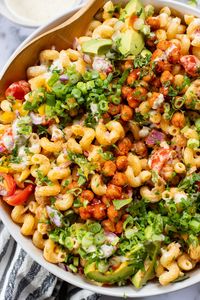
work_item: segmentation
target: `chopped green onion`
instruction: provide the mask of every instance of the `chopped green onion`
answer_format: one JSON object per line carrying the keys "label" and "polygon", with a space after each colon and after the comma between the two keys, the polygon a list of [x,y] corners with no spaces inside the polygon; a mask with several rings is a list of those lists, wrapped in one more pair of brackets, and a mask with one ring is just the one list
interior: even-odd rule
{"label": "chopped green onion", "polygon": [[93,223],[88,224],[88,230],[93,233],[95,234],[96,233],[100,232],[101,228],[101,225],[100,224],[96,222],[97,223],[91,222]]}
{"label": "chopped green onion", "polygon": [[200,144],[198,139],[190,138],[189,140],[188,138],[187,145],[188,147],[193,149],[198,148]]}
{"label": "chopped green onion", "polygon": [[194,233],[198,234],[200,231],[200,222],[194,219],[192,219],[189,223],[189,227]]}
{"label": "chopped green onion", "polygon": [[96,245],[100,245],[104,243],[105,241],[105,235],[102,233],[97,233],[94,237],[94,244]]}
{"label": "chopped green onion", "polygon": [[102,99],[99,103],[99,108],[102,112],[106,112],[108,109],[108,105],[107,101],[103,100]]}
{"label": "chopped green onion", "polygon": [[128,199],[117,200],[113,200],[113,204],[116,210],[119,210],[123,207],[131,203],[132,202],[132,198],[128,198]]}
{"label": "chopped green onion", "polygon": [[69,249],[70,250],[72,250],[74,246],[74,239],[73,241],[72,237],[66,237],[64,243],[65,247]]}
{"label": "chopped green onion", "polygon": [[72,96],[76,98],[80,98],[81,96],[81,92],[78,88],[74,88],[71,93],[72,93]]}
{"label": "chopped green onion", "polygon": [[111,97],[111,101],[112,103],[117,105],[121,103],[121,98],[118,96],[116,96],[112,95]]}
{"label": "chopped green onion", "polygon": [[97,267],[99,272],[104,273],[108,270],[109,266],[107,262],[106,264],[106,262],[101,260],[102,261],[98,262]]}
{"label": "chopped green onion", "polygon": [[185,102],[185,98],[184,97],[180,97],[176,99],[175,99],[174,103],[174,107],[177,109],[179,109],[183,106]]}
{"label": "chopped green onion", "polygon": [[94,241],[93,234],[89,232],[87,232],[83,237],[81,243],[84,250],[87,250],[90,246],[94,244]]}
{"label": "chopped green onion", "polygon": [[200,131],[200,118],[198,118],[195,122],[195,126],[197,129],[197,131]]}

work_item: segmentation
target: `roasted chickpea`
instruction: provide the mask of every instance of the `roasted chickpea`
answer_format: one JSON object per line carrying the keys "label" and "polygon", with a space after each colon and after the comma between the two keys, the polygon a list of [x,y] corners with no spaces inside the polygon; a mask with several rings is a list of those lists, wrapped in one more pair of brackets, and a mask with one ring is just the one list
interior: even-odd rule
{"label": "roasted chickpea", "polygon": [[170,85],[173,81],[174,76],[168,71],[167,70],[165,71],[161,74],[160,80],[163,86],[164,85]]}
{"label": "roasted chickpea", "polygon": [[106,215],[106,207],[104,203],[99,203],[101,204],[96,204],[92,206],[93,210],[92,211],[93,217],[98,220],[104,219]]}
{"label": "roasted chickpea", "polygon": [[122,188],[113,184],[108,184],[107,191],[106,190],[106,195],[108,198],[113,200],[114,199],[120,199],[122,195]]}
{"label": "roasted chickpea", "polygon": [[159,88],[159,92],[162,94],[164,95],[162,96],[167,96],[169,91],[169,87],[165,86],[163,86]]}
{"label": "roasted chickpea", "polygon": [[157,100],[160,95],[160,93],[154,92],[153,92],[151,96],[148,100],[149,105],[151,108],[155,105],[154,104]]}
{"label": "roasted chickpea", "polygon": [[123,220],[122,222],[121,220],[117,222],[115,232],[117,234],[121,234],[123,230]]}
{"label": "roasted chickpea", "polygon": [[105,231],[115,232],[115,224],[109,219],[105,219],[107,220],[102,221],[102,225]]}
{"label": "roasted chickpea", "polygon": [[124,121],[128,121],[132,119],[133,115],[133,109],[127,105],[122,105],[121,110],[121,119]]}
{"label": "roasted chickpea", "polygon": [[150,26],[153,31],[154,31],[160,28],[160,21],[158,17],[148,17],[146,20],[147,24]]}
{"label": "roasted chickpea", "polygon": [[128,161],[127,156],[118,156],[116,160],[116,165],[118,170],[121,171],[125,171],[128,165]]}
{"label": "roasted chickpea", "polygon": [[123,86],[121,90],[122,96],[123,98],[127,98],[128,95],[132,93],[133,89],[131,87],[127,86]]}
{"label": "roasted chickpea", "polygon": [[110,199],[105,195],[103,195],[101,199],[102,202],[108,207],[110,204]]}
{"label": "roasted chickpea", "polygon": [[121,172],[116,172],[112,179],[112,183],[115,185],[119,186],[123,186],[127,184],[127,179],[125,174]]}
{"label": "roasted chickpea", "polygon": [[132,69],[133,67],[133,62],[131,60],[127,60],[126,62],[125,60],[124,69],[124,70],[128,69]]}
{"label": "roasted chickpea", "polygon": [[107,214],[109,219],[114,223],[118,221],[119,216],[119,212],[115,209],[114,205],[111,205],[107,210]]}
{"label": "roasted chickpea", "polygon": [[142,87],[143,86],[139,86],[137,87],[133,90],[132,94],[135,99],[135,100],[140,101],[144,101],[146,98],[147,92],[146,88]]}
{"label": "roasted chickpea", "polygon": [[124,138],[120,141],[118,143],[117,155],[127,155],[131,148],[132,148],[132,144],[129,138],[126,137]]}
{"label": "roasted chickpea", "polygon": [[107,112],[108,113],[104,113],[102,116],[103,122],[104,124],[108,123],[111,119],[111,117],[109,113]]}
{"label": "roasted chickpea", "polygon": [[77,181],[73,181],[70,183],[69,184],[67,187],[68,190],[73,189],[79,187],[79,186]]}
{"label": "roasted chickpea", "polygon": [[104,164],[103,169],[102,167],[102,172],[104,176],[112,176],[114,175],[116,170],[116,166],[114,162],[112,161],[106,161]]}
{"label": "roasted chickpea", "polygon": [[109,103],[108,113],[111,115],[114,115],[112,116],[119,114],[121,109],[121,106],[119,105],[115,105],[111,103]]}
{"label": "roasted chickpea", "polygon": [[127,100],[128,104],[131,108],[135,108],[139,106],[140,102],[134,98],[135,97],[131,94],[130,93],[127,97]]}
{"label": "roasted chickpea", "polygon": [[140,71],[139,69],[135,69],[128,75],[127,79],[127,83],[128,85],[132,85],[135,81],[139,77]]}
{"label": "roasted chickpea", "polygon": [[171,122],[175,127],[182,128],[185,126],[186,120],[184,114],[185,113],[180,112],[176,112],[175,114],[174,112],[173,118],[172,116]]}
{"label": "roasted chickpea", "polygon": [[91,214],[89,210],[88,211],[88,207],[80,207],[79,210],[79,212],[81,219],[86,220],[91,218]]}
{"label": "roasted chickpea", "polygon": [[147,147],[144,142],[140,141],[136,142],[135,143],[134,141],[133,146],[132,148],[135,153],[141,157],[146,157],[147,155]]}
{"label": "roasted chickpea", "polygon": [[93,200],[94,198],[94,193],[92,191],[88,190],[84,190],[81,194],[81,201],[83,202],[85,200],[89,201],[89,202]]}

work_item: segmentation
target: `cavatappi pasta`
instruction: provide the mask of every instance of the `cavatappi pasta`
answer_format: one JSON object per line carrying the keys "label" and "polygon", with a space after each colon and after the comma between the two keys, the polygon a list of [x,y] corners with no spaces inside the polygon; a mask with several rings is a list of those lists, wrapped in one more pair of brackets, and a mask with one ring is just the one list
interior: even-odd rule
{"label": "cavatappi pasta", "polygon": [[86,30],[85,36],[76,37],[72,48],[59,51],[53,48],[41,51],[38,65],[30,66],[27,71],[27,79],[12,83],[7,89],[0,105],[0,193],[2,200],[12,206],[11,217],[13,221],[20,225],[22,234],[31,238],[34,245],[42,250],[45,259],[52,263],[62,263],[68,271],[85,275],[87,279],[103,284],[116,284],[123,285],[132,282],[138,289],[156,276],[162,286],[183,279],[187,272],[196,267],[200,260],[200,144],[199,140],[200,126],[200,19],[186,14],[182,20],[171,13],[170,7],[164,7],[156,14],[152,5],[144,6],[136,0],[131,0],[124,9],[108,1]]}

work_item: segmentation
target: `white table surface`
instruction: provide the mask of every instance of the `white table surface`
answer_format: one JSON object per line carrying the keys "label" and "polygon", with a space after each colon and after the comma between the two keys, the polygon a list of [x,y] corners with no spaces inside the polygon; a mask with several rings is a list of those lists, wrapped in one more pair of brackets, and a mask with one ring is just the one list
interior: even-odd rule
{"label": "white table surface", "polygon": [[[2,68],[6,61],[12,53],[17,47],[28,35],[32,33],[34,29],[29,28],[21,27],[11,22],[4,17],[0,15],[0,69]],[[193,286],[180,291],[175,292],[163,295],[164,296],[158,296],[143,298],[139,298],[142,300],[178,300],[200,300],[200,283]],[[114,298],[103,296],[103,300],[116,300],[120,298]]]}

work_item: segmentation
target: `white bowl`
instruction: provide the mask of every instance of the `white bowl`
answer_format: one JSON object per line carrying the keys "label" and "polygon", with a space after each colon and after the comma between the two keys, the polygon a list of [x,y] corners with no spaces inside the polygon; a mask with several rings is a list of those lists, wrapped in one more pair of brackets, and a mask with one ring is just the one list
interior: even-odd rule
{"label": "white bowl", "polygon": [[[27,27],[38,27],[42,25],[47,22],[37,22],[30,19],[24,17],[19,14],[10,4],[11,3],[6,0],[0,0],[0,13],[11,21],[17,24]],[[81,2],[82,4],[81,0],[68,0],[68,5],[65,10],[65,13],[68,13],[69,10],[72,10],[72,6],[73,7],[80,5]],[[60,12],[59,14],[56,14],[57,18],[60,16]]]}
{"label": "white bowl", "polygon": [[[79,287],[93,291],[97,293],[111,296],[120,297],[134,297],[132,298],[141,297],[152,296],[176,291],[190,286],[200,281],[200,270],[195,270],[189,273],[191,277],[181,282],[171,284],[165,287],[160,286],[158,282],[149,282],[146,286],[139,290],[136,290],[132,285],[123,287],[100,287],[95,285],[90,282],[86,281],[84,277],[67,272],[63,270],[56,265],[50,263],[45,260],[42,255],[42,251],[38,249],[33,245],[31,240],[23,236],[20,232],[20,227],[13,222],[10,217],[10,210],[8,206],[0,200],[0,217],[10,233],[13,237],[30,256],[38,263],[52,273],[63,280]],[[168,6],[178,12],[182,14],[191,14],[200,17],[200,13],[197,9],[193,8],[181,3],[168,0],[164,1],[158,0],[144,0],[145,5],[149,3],[158,8]],[[82,7],[80,6],[75,9],[70,10],[69,12],[58,18],[41,28],[35,31],[16,51],[11,57],[2,71],[0,77],[1,78],[9,65],[11,64],[14,57],[20,50],[24,44],[39,34],[59,24],[64,20],[68,18],[78,10]]]}

